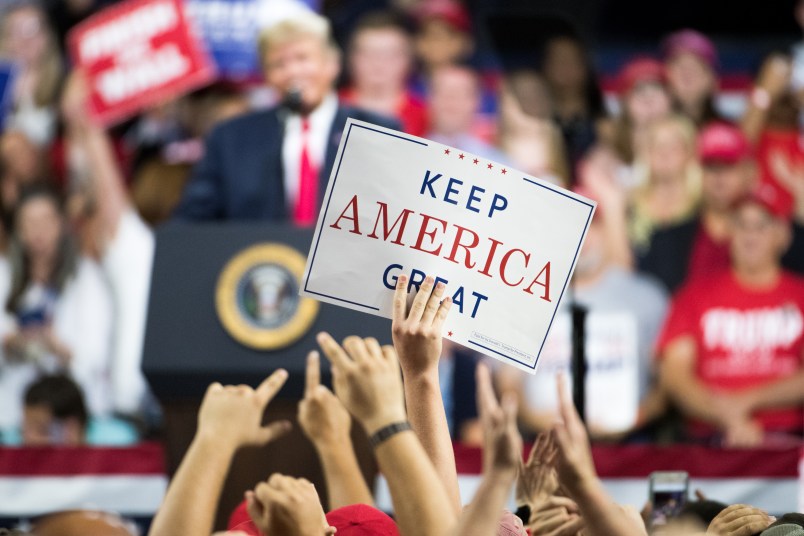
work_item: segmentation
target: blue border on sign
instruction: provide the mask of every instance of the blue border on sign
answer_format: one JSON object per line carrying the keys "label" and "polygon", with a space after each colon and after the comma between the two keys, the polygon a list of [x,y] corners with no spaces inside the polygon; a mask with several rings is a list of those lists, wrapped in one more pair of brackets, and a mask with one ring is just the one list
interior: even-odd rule
{"label": "blue border on sign", "polygon": [[[332,182],[332,187],[324,209],[324,216],[323,220],[326,221],[328,210],[340,169],[342,161],[347,149],[350,134],[353,127],[360,128],[420,145],[427,147],[429,144],[397,134],[393,134],[359,124],[351,123],[347,132],[344,144]],[[309,280],[309,276],[304,288],[305,292],[350,304],[360,306],[370,310],[379,311],[379,308],[314,291],[308,289]],[[320,232],[315,244],[310,264],[309,274],[312,274],[314,264],[321,235]]]}
{"label": "blue border on sign", "polygon": [[[429,144],[398,134],[393,134],[359,124],[351,123],[347,132],[343,148],[332,180],[333,184],[324,209],[324,220],[326,220],[331,199],[339,173],[342,161],[347,148],[352,128],[356,127],[424,146]],[[571,266],[575,266],[583,238],[588,230],[594,208],[592,204],[585,202],[549,185],[540,183],[523,176],[524,181],[531,184],[567,198],[571,200],[589,207],[589,211],[582,236],[578,243]],[[537,358],[532,366],[515,358],[473,341],[469,340],[468,343],[494,353],[532,370],[536,368],[538,360],[559,308],[556,307],[552,316],[545,336],[537,354]],[[305,283],[305,292],[373,310],[378,312],[380,308],[309,290],[309,278]],[[320,233],[313,249],[309,273],[312,273],[316,255],[321,235]],[[562,299],[569,282],[569,273],[559,295],[558,304]]]}
{"label": "blue border on sign", "polygon": [[[588,229],[594,207],[593,205],[584,201],[571,196],[559,190],[548,185],[539,183],[523,176],[523,180],[528,183],[547,190],[553,193],[561,195],[586,206],[590,209],[588,214],[583,233],[577,247],[573,258],[572,265],[574,268],[580,249],[582,240]],[[558,310],[557,306],[549,323],[548,329],[537,354],[537,358],[534,362],[532,366],[515,358],[473,341],[468,341],[469,343],[504,357],[521,365],[529,369],[534,370],[537,365],[539,357],[546,341]],[[560,303],[569,282],[569,273],[559,296],[558,303]]]}

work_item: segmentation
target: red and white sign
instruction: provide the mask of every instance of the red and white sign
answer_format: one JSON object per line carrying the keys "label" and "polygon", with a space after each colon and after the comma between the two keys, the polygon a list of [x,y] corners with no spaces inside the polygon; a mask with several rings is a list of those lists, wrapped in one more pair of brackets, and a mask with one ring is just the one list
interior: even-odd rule
{"label": "red and white sign", "polygon": [[127,118],[148,106],[157,104],[212,81],[216,74],[215,67],[201,40],[193,31],[186,18],[183,1],[179,0],[129,0],[102,11],[74,28],[68,38],[72,63],[84,72],[90,85],[89,108],[92,115],[101,123],[107,125]]}
{"label": "red and white sign", "polygon": [[442,331],[446,338],[533,374],[539,356],[572,272],[596,203],[537,178],[463,150],[352,119],[347,120],[309,253],[301,295],[390,319],[395,285],[400,274],[410,274],[408,294],[424,280],[426,274],[445,284],[453,305]]}

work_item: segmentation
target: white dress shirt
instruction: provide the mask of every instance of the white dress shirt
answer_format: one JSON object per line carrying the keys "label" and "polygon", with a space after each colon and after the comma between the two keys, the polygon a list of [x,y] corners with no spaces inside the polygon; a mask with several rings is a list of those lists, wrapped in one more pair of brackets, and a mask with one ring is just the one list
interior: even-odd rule
{"label": "white dress shirt", "polygon": [[[286,205],[292,213],[297,200],[299,188],[299,169],[302,144],[302,122],[300,114],[290,114],[286,120],[282,150],[284,177],[284,184]],[[319,171],[324,164],[332,126],[338,107],[337,95],[330,93],[324,98],[319,106],[309,115],[308,146],[308,153],[313,165]],[[319,185],[319,189],[324,186]]]}

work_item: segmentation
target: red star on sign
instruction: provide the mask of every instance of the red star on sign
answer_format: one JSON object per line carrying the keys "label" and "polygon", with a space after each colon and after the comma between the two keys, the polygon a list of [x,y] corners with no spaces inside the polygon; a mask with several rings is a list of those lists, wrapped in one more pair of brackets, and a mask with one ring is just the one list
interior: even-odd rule
{"label": "red star on sign", "polygon": [[507,172],[507,171],[504,167],[501,171],[502,174],[506,174]]}
{"label": "red star on sign", "polygon": [[487,166],[488,169],[492,169],[493,167],[493,166],[490,162]]}
{"label": "red star on sign", "polygon": [[474,164],[478,164],[478,159],[474,159],[473,162]]}
{"label": "red star on sign", "polygon": [[445,149],[444,152],[444,154],[448,155],[450,154],[450,150],[449,149]]}
{"label": "red star on sign", "polygon": [[459,155],[459,159],[463,160],[465,155],[462,153],[460,154]]}
{"label": "red star on sign", "polygon": [[448,336],[451,336],[449,337],[453,336],[453,332],[451,331],[449,331],[448,334]]}

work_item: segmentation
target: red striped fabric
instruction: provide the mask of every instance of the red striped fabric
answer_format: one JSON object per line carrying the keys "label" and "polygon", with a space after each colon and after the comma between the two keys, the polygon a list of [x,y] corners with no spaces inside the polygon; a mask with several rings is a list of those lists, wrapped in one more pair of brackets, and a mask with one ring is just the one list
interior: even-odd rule
{"label": "red striped fabric", "polygon": [[[723,478],[730,477],[753,478],[798,478],[802,447],[796,446],[781,448],[765,448],[745,450],[731,450],[685,445],[662,447],[651,445],[626,445],[622,446],[593,446],[593,455],[600,478],[635,478],[648,476],[652,471],[686,470],[692,478]],[[480,474],[482,470],[482,454],[480,449],[454,444],[457,469],[459,474]]]}
{"label": "red striped fabric", "polygon": [[99,447],[46,447],[0,448],[0,477],[100,475],[165,475],[165,455],[161,444],[149,442],[130,447],[113,448]]}

